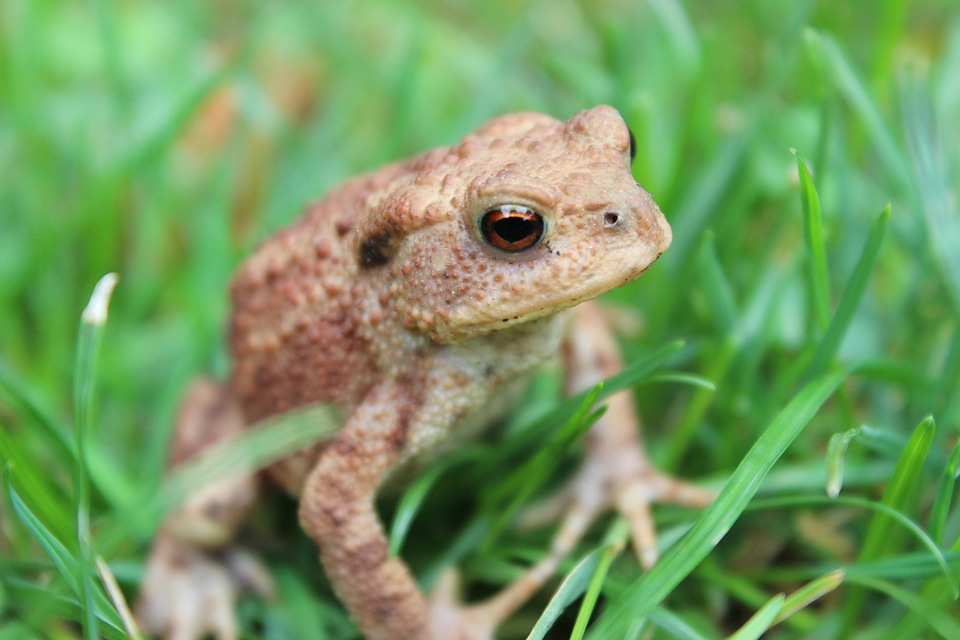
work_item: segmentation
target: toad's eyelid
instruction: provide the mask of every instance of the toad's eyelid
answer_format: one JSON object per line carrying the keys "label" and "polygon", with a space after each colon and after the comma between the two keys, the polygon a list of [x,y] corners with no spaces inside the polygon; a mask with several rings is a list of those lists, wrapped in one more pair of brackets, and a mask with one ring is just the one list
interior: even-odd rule
{"label": "toad's eyelid", "polygon": [[514,171],[501,171],[496,176],[495,180],[489,180],[477,189],[474,201],[479,208],[488,211],[492,208],[499,207],[504,204],[511,206],[522,205],[542,213],[549,211],[561,198],[563,192],[555,185],[530,175],[521,174]]}

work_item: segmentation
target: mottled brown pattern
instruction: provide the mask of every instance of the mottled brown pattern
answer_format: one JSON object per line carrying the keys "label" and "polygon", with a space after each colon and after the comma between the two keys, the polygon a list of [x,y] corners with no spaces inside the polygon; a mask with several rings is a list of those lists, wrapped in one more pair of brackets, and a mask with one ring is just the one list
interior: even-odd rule
{"label": "mottled brown pattern", "polygon": [[[567,324],[561,312],[637,277],[670,245],[671,231],[652,199],[630,175],[631,134],[615,109],[601,105],[561,122],[543,114],[523,113],[495,118],[450,147],[442,147],[349,180],[309,207],[301,218],[266,241],[237,271],[231,283],[233,311],[228,332],[233,371],[221,404],[212,393],[181,421],[175,458],[180,460],[231,430],[304,405],[324,402],[342,408],[346,424],[336,436],[274,465],[269,474],[300,499],[300,523],[318,545],[331,582],[364,635],[371,640],[474,640],[487,637],[494,625],[481,615],[430,608],[401,559],[389,557],[387,541],[374,509],[374,498],[386,478],[395,479],[412,464],[467,438],[516,396],[517,386],[559,349]],[[491,229],[480,224],[485,214],[518,210],[537,233],[519,247],[490,237]],[[522,582],[527,590],[543,581],[541,577]],[[206,511],[215,515],[219,508],[212,497]]]}
{"label": "mottled brown pattern", "polygon": [[387,560],[389,549],[380,539],[372,539],[361,544],[352,545],[352,560],[351,567],[356,570],[362,572],[371,572],[380,566]]}
{"label": "mottled brown pattern", "polygon": [[177,420],[178,427],[171,447],[170,458],[172,466],[176,466],[192,458],[209,445],[209,443],[223,440],[239,432],[243,427],[243,420],[230,389],[211,379],[197,379],[190,387],[181,404]]}

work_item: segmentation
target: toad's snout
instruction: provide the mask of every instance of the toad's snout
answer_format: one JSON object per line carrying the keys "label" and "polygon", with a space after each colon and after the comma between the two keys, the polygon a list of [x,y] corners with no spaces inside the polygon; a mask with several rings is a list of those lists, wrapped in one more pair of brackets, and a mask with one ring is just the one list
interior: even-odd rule
{"label": "toad's snout", "polygon": [[600,226],[607,235],[622,237],[616,243],[629,238],[629,242],[641,242],[651,248],[658,255],[668,248],[672,239],[671,229],[664,216],[650,195],[644,191],[640,196],[622,205],[612,204],[599,210]]}

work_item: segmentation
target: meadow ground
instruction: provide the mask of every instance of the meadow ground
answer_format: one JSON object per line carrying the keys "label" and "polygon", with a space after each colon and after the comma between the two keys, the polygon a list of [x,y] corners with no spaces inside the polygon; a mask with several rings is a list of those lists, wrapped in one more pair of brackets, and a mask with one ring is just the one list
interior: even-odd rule
{"label": "meadow ground", "polygon": [[[603,102],[617,106],[637,136],[636,177],[657,199],[674,228],[674,246],[640,279],[604,300],[640,319],[640,332],[624,332],[623,347],[654,459],[665,468],[717,488],[728,486],[708,512],[665,507],[657,511],[664,558],[645,575],[625,549],[622,523],[611,516],[601,519],[561,571],[569,576],[553,604],[570,602],[546,637],[755,638],[960,638],[960,508],[953,498],[960,432],[960,10],[953,1],[44,2],[0,0],[0,639],[122,638],[127,636],[93,560],[132,597],[161,510],[182,488],[162,479],[177,398],[191,377],[229,367],[221,338],[227,312],[226,283],[233,268],[266,235],[342,178],[439,144],[448,144],[492,115],[533,109],[566,118],[581,109]],[[536,380],[524,406],[494,431],[382,506],[387,522],[414,520],[394,535],[417,574],[428,585],[442,568],[457,563],[471,597],[493,592],[545,552],[552,529],[519,530],[497,516],[514,512],[511,497],[559,475],[522,463],[548,443],[570,411],[557,413],[557,374],[546,373]],[[249,597],[240,604],[244,638],[347,638],[357,637],[315,562],[315,548],[298,530],[289,500],[259,514],[254,538],[263,549],[284,597],[272,603]],[[562,575],[501,629],[503,640],[543,629]],[[78,329],[81,311],[103,273],[121,276],[105,326]],[[251,461],[263,444],[238,448],[226,468]],[[577,448],[562,450],[545,464],[570,468]]]}

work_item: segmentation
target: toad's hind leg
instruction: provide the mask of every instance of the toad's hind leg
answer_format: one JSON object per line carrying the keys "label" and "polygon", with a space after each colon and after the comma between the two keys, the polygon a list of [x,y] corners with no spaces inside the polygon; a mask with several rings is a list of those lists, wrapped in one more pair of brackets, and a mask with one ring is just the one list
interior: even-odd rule
{"label": "toad's hind leg", "polygon": [[[255,557],[232,545],[236,533],[248,514],[257,494],[257,477],[248,474],[228,478],[200,488],[166,517],[151,549],[137,605],[137,618],[144,631],[159,635],[167,640],[197,640],[209,633],[218,640],[235,640],[237,636],[234,609],[236,597],[241,591],[250,590],[268,596],[274,588],[270,579]],[[219,382],[204,379],[194,382],[186,394],[178,417],[171,458],[174,466],[192,458],[209,446],[239,433],[244,427],[243,418],[229,390]]]}

